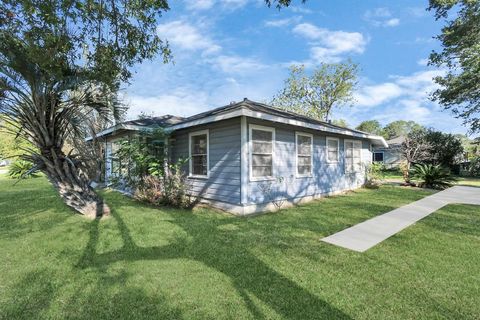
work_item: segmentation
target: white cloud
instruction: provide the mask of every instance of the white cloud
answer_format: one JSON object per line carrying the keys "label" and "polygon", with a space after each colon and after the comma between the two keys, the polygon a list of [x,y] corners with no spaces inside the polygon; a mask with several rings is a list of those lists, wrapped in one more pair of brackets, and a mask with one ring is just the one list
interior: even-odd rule
{"label": "white cloud", "polygon": [[186,9],[194,11],[201,11],[208,10],[216,6],[221,6],[222,9],[235,10],[244,7],[250,0],[185,0],[186,4]]}
{"label": "white cloud", "polygon": [[313,10],[309,9],[304,6],[289,6],[288,9],[289,9],[293,12],[296,13],[309,14],[313,13]]}
{"label": "white cloud", "polygon": [[401,23],[399,18],[392,17],[392,14],[388,8],[376,8],[372,10],[367,10],[364,14],[364,20],[368,21],[370,23],[375,26],[392,27],[397,26]]}
{"label": "white cloud", "polygon": [[311,58],[318,62],[336,62],[341,60],[343,54],[354,53],[360,54],[364,52],[367,41],[361,33],[357,32],[335,31],[329,30],[324,28],[320,28],[310,23],[303,23],[295,26],[293,32],[311,41],[310,44],[312,45],[311,52]]}
{"label": "white cloud", "polygon": [[205,10],[209,9],[214,5],[215,1],[216,0],[186,0],[186,8],[190,10]]}
{"label": "white cloud", "polygon": [[387,26],[391,27],[396,26],[398,26],[400,24],[400,20],[397,18],[391,18],[393,19],[389,19],[384,22],[384,25]]}
{"label": "white cloud", "polygon": [[363,86],[355,95],[356,105],[361,106],[371,107],[376,106],[389,101],[402,95],[402,88],[396,84],[391,82],[377,85]]}
{"label": "white cloud", "polygon": [[175,47],[185,50],[201,50],[206,54],[217,52],[222,48],[214,42],[210,37],[206,35],[194,26],[187,22],[180,20],[169,22],[170,23],[161,24],[157,26],[157,32],[160,37],[166,39]]}
{"label": "white cloud", "polygon": [[406,9],[406,10],[409,15],[419,18],[424,17],[428,15],[427,9],[424,7],[410,7]]}
{"label": "white cloud", "polygon": [[151,97],[135,96],[137,95],[127,96],[125,100],[130,107],[127,114],[127,119],[136,119],[142,112],[156,116],[168,114],[179,116],[189,116],[197,113],[209,108],[207,101],[208,101],[208,97],[206,93],[201,91],[191,90],[191,88],[180,88],[170,93]]}
{"label": "white cloud", "polygon": [[298,23],[302,18],[301,16],[297,16],[295,17],[282,19],[272,20],[266,20],[263,24],[267,27],[282,27],[290,25],[296,23]]}
{"label": "white cloud", "polygon": [[241,74],[245,74],[260,71],[266,68],[267,66],[259,61],[253,58],[233,55],[221,55],[216,57],[210,61],[211,63],[225,73],[232,74],[237,73]]}
{"label": "white cloud", "polygon": [[418,65],[421,66],[427,66],[429,61],[429,59],[427,58],[423,58],[425,59],[419,59],[417,62]]}

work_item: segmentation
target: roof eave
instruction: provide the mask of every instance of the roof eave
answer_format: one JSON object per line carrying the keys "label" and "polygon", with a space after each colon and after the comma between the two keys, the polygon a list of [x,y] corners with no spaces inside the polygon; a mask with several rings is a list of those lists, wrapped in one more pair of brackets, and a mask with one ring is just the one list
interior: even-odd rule
{"label": "roof eave", "polygon": [[143,130],[147,130],[150,128],[146,126],[145,126],[118,124],[114,126],[113,126],[102,131],[98,133],[94,136],[90,136],[86,138],[85,139],[86,142],[91,141],[95,138],[98,138],[107,136],[112,135],[120,130],[139,131]]}
{"label": "roof eave", "polygon": [[315,130],[353,137],[368,139],[386,147],[388,147],[388,145],[383,137],[368,134],[349,130],[349,129],[336,128],[320,124],[316,124],[294,119],[290,119],[285,117],[274,115],[259,111],[254,111],[248,108],[248,106],[241,105],[235,110],[230,110],[227,112],[209,116],[202,118],[184,122],[170,127],[169,128],[173,131],[209,123],[241,116],[245,116],[269,121],[307,128]]}

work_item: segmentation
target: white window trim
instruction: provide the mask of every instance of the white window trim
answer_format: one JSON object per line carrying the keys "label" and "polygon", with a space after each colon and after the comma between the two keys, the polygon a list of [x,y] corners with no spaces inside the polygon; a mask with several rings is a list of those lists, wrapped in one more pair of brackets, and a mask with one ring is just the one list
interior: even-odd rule
{"label": "white window trim", "polygon": [[[250,181],[257,181],[274,180],[275,178],[275,128],[251,124],[249,126],[249,140],[248,144],[249,148],[249,177]],[[253,158],[252,132],[255,128],[255,130],[260,130],[272,132],[272,176],[257,177],[253,177],[253,162],[252,158]]]}
{"label": "white window trim", "polygon": [[[372,162],[375,163],[384,163],[385,159],[384,158],[384,153],[386,152],[382,151],[372,151]],[[374,158],[375,153],[381,153],[382,155],[382,159],[384,160],[380,161],[374,161],[375,156]]]}
{"label": "white window trim", "polygon": [[[302,132],[296,131],[295,134],[295,150],[296,148],[295,157],[296,177],[299,178],[312,177],[313,171],[313,135],[309,133]],[[298,169],[298,137],[300,136],[309,137],[311,140],[310,147],[311,151],[310,158],[311,158],[310,165],[310,173],[306,174],[299,174]]]}
{"label": "white window trim", "polygon": [[356,141],[360,143],[360,165],[364,164],[363,163],[363,143],[361,140],[351,139],[345,139],[344,142],[344,156],[345,160],[344,163],[345,169],[345,173],[354,174],[361,172],[363,170],[357,171],[347,171],[346,154],[346,144],[350,142],[353,143],[354,146]]}
{"label": "white window trim", "polygon": [[[210,174],[210,165],[209,144],[209,129],[204,129],[206,130],[202,130],[189,133],[189,144],[188,142],[189,148],[189,173],[188,177],[193,178],[208,179]],[[196,175],[192,174],[193,170],[192,153],[192,137],[202,135],[203,135],[206,134],[207,142],[207,174],[205,175]]]}
{"label": "white window trim", "polygon": [[[326,159],[327,163],[333,163],[331,164],[338,163],[340,160],[340,142],[339,138],[331,137],[326,137]],[[328,143],[330,140],[338,142],[337,143],[337,161],[333,161],[328,158],[329,150]]]}

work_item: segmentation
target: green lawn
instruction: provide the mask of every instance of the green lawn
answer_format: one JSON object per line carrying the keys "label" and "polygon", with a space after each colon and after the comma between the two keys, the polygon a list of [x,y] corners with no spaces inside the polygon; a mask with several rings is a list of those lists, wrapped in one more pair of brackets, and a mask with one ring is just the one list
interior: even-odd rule
{"label": "green lawn", "polygon": [[416,319],[435,318],[480,319],[480,263],[480,209],[474,206],[454,205],[445,208],[364,253],[356,253],[324,243],[318,239],[369,218],[428,195],[429,191],[389,186],[376,190],[363,190],[276,213],[249,218],[239,218],[205,209],[192,211],[152,208],[129,199],[115,192],[106,192],[104,196],[112,208],[112,218],[90,221],[74,214],[61,203],[44,178],[22,181],[14,186],[11,180],[0,178],[0,319],[144,319],[350,319]]}

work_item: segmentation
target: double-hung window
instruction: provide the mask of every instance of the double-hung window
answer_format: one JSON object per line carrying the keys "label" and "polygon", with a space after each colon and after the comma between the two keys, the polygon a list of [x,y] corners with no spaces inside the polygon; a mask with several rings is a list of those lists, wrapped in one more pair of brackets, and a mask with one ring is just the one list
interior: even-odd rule
{"label": "double-hung window", "polygon": [[250,125],[250,176],[251,180],[256,180],[269,179],[273,178],[273,161],[275,137],[275,130],[272,128],[254,125]]}
{"label": "double-hung window", "polygon": [[311,176],[312,172],[312,162],[313,140],[313,136],[310,134],[296,132],[296,154],[297,176],[300,177]]}
{"label": "double-hung window", "polygon": [[350,173],[360,172],[362,168],[361,163],[361,155],[362,145],[361,141],[349,140],[345,140],[345,172]]}
{"label": "double-hung window", "polygon": [[328,136],[326,140],[327,150],[327,162],[332,163],[337,163],[339,160],[339,139],[337,138],[328,138]]}
{"label": "double-hung window", "polygon": [[208,130],[203,130],[195,132],[189,134],[189,172],[191,177],[200,177],[207,178],[209,173],[209,134]]}
{"label": "double-hung window", "polygon": [[378,162],[383,163],[384,161],[384,152],[382,151],[380,152],[373,152],[373,162]]}

